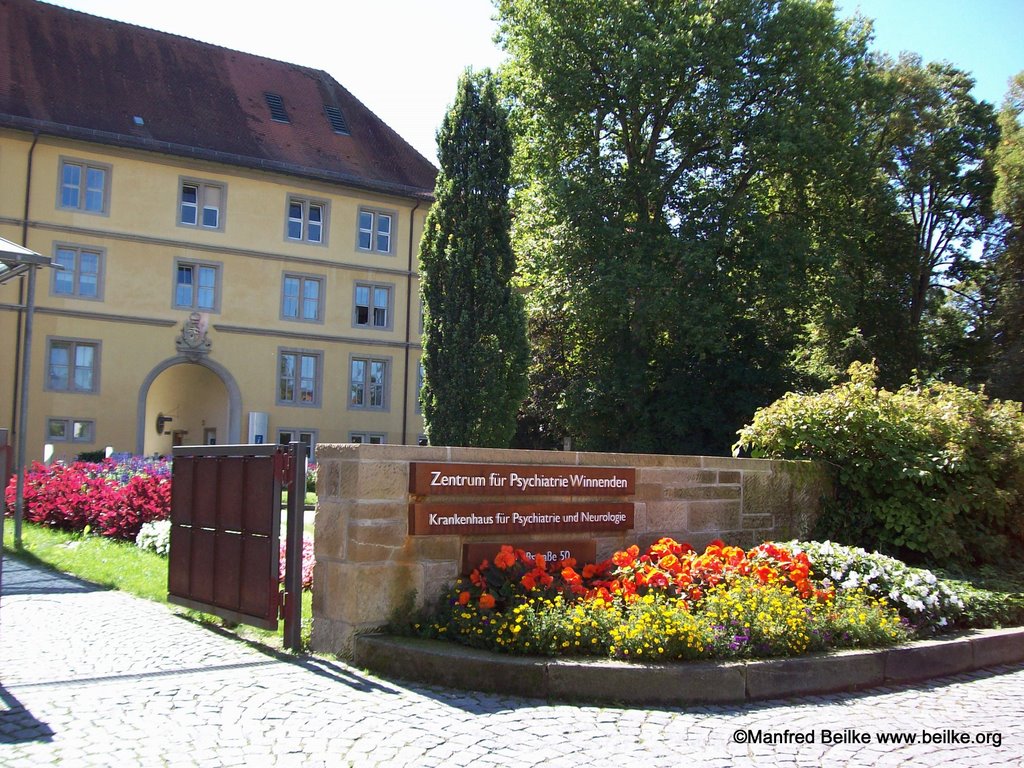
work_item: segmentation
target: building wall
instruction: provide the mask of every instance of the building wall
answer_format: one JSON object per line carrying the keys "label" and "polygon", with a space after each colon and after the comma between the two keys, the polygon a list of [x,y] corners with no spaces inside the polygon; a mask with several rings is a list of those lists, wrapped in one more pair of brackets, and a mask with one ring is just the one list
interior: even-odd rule
{"label": "building wall", "polygon": [[[269,413],[269,437],[276,440],[279,428],[313,431],[319,441],[349,441],[352,432],[382,435],[391,443],[415,443],[423,428],[416,406],[420,331],[418,289],[413,270],[427,204],[283,175],[40,136],[33,150],[31,134],[0,130],[0,236],[21,244],[30,151],[32,156],[26,246],[46,256],[56,256],[59,247],[99,252],[102,264],[99,299],[57,295],[51,271],[38,272],[26,446],[29,459],[41,458],[51,418],[90,421],[95,425],[89,440],[54,442],[57,457],[110,446],[120,452],[140,452],[158,437],[147,415],[147,379],[163,390],[172,382],[153,375],[170,362],[188,364],[175,344],[193,310],[174,305],[179,266],[205,271],[211,266],[219,277],[214,308],[198,307],[211,347],[196,359],[238,393],[236,434],[217,438],[246,441],[249,412]],[[94,392],[55,391],[47,382],[47,349],[54,342],[96,346]],[[19,280],[0,287],[0,424],[14,426],[15,350]],[[94,214],[62,207],[60,170],[66,162],[105,169],[106,210]],[[319,355],[315,404],[285,404],[279,400],[278,368],[283,351]],[[387,360],[388,388],[385,408],[353,409],[348,402],[351,358]],[[292,320],[281,315],[284,273],[321,282],[322,313],[317,321]],[[179,220],[182,183],[221,189],[218,229],[183,225]],[[290,197],[325,206],[323,243],[297,242],[286,237]],[[391,291],[386,328],[360,327],[354,323],[354,290],[359,282]],[[223,394],[220,388],[195,385],[174,400],[194,414],[180,413],[184,422],[222,419]],[[390,253],[384,254],[358,248],[358,222],[360,209],[392,215]],[[406,305],[411,292],[411,343],[406,343]],[[180,381],[208,382],[203,376],[183,376]],[[185,442],[203,441],[191,428]],[[216,401],[216,414],[209,415],[207,399]]]}
{"label": "building wall", "polygon": [[[598,561],[635,543],[644,548],[666,535],[700,548],[718,537],[732,545],[751,547],[764,541],[807,537],[820,510],[821,499],[831,491],[824,468],[812,463],[714,457],[610,454],[433,447],[318,445],[318,504],[315,520],[312,648],[323,652],[348,653],[354,634],[377,629],[411,605],[430,605],[459,574],[464,543],[508,543],[508,535],[410,535],[410,462],[627,467],[636,468],[635,496],[609,500],[633,502],[634,528],[624,532],[556,534],[556,540],[596,540]],[[524,534],[513,537],[524,544],[552,539],[549,534]],[[599,497],[575,498],[544,497],[543,501],[600,501]]]}

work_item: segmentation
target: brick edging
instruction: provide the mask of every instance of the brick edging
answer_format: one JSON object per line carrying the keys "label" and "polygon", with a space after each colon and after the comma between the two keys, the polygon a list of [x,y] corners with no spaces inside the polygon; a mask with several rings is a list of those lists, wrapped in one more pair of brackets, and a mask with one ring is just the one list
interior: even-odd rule
{"label": "brick edging", "polygon": [[914,682],[1024,661],[1024,628],[973,631],[948,639],[919,641],[890,649],[843,651],[792,658],[728,662],[697,662],[642,664],[602,659],[573,659],[506,656],[445,642],[376,634],[357,635],[352,648],[354,665],[384,676],[453,688],[554,700],[633,705],[659,705],[734,704],[748,701],[860,690],[884,685]]}

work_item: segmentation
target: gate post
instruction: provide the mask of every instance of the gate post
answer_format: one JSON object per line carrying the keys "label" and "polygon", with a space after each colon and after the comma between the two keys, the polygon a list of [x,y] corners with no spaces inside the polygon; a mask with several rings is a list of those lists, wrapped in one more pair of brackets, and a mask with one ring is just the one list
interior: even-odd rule
{"label": "gate post", "polygon": [[284,631],[283,643],[285,648],[297,652],[301,650],[302,558],[305,487],[305,448],[301,442],[291,442],[288,447],[290,471],[287,481],[287,499],[285,572],[283,605]]}

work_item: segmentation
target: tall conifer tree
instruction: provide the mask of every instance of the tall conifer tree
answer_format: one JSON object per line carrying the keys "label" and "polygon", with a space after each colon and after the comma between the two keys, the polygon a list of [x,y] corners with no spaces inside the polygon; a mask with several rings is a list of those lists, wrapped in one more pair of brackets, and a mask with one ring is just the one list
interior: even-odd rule
{"label": "tall conifer tree", "polygon": [[507,112],[499,102],[494,78],[489,69],[477,74],[467,70],[459,80],[456,98],[438,133],[439,173],[436,180],[435,201],[426,220],[419,257],[424,316],[423,362],[425,378],[420,400],[431,445],[507,447],[515,431],[517,411],[526,394],[527,347],[523,299],[511,285],[515,265],[510,242],[509,184],[512,147]]}

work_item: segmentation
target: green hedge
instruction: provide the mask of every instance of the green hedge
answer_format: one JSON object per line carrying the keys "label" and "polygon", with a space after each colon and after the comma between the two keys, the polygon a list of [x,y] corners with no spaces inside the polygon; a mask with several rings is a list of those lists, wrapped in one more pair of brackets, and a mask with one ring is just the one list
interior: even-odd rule
{"label": "green hedge", "polygon": [[756,413],[751,424],[741,429],[733,452],[748,451],[755,457],[814,459],[832,468],[836,496],[826,502],[815,536],[881,551],[909,561],[939,564],[997,563],[1024,553],[1024,417],[1020,403],[991,400],[986,395],[949,384],[912,382],[893,393],[876,387],[875,364],[855,363],[849,370],[850,380],[819,394],[788,394]]}

